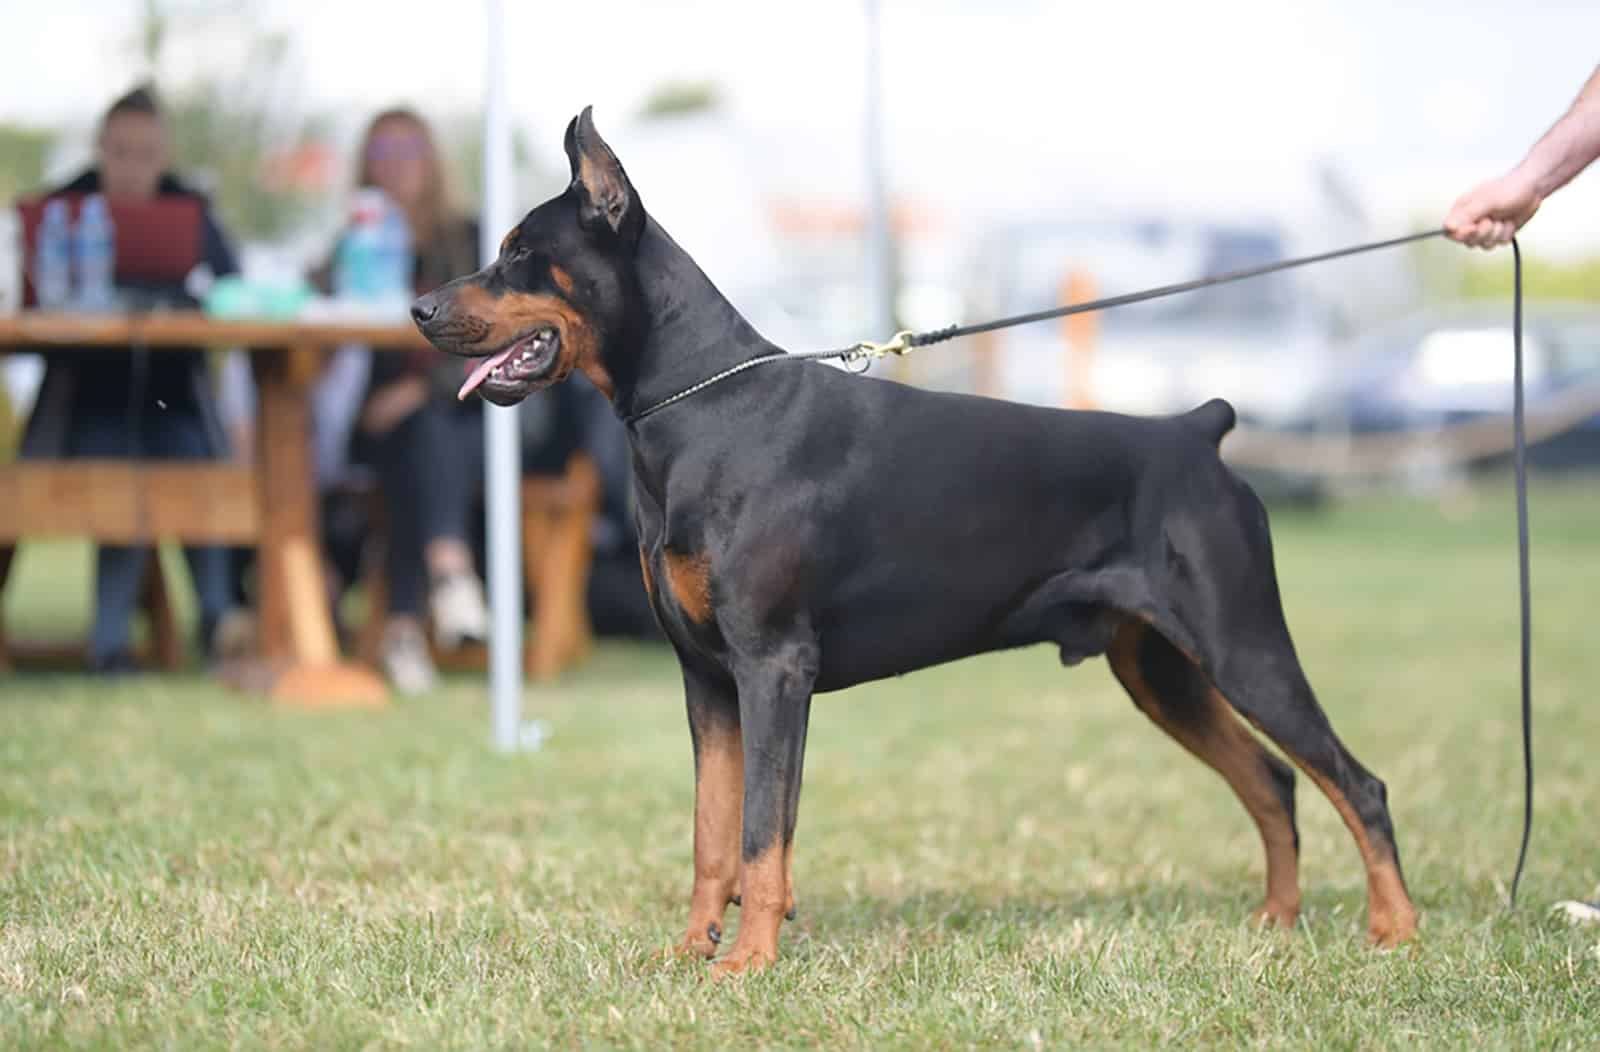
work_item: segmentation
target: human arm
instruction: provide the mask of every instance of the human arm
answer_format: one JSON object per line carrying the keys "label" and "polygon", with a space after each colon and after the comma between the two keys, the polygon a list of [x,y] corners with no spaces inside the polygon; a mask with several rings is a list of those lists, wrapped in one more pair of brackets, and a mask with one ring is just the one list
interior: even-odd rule
{"label": "human arm", "polygon": [[1596,69],[1564,116],[1529,150],[1525,158],[1514,169],[1467,192],[1455,201],[1443,223],[1448,237],[1473,247],[1492,248],[1505,243],[1530,220],[1547,197],[1570,181],[1600,155],[1600,68]]}

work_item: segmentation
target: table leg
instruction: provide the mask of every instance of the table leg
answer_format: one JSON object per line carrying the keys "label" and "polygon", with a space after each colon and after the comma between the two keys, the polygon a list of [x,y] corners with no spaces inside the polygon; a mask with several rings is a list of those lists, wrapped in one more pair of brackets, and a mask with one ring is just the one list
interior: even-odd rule
{"label": "table leg", "polygon": [[152,545],[148,551],[143,578],[140,588],[140,603],[149,618],[152,648],[156,665],[165,672],[175,672],[182,668],[184,661],[184,645],[166,583],[160,546]]}
{"label": "table leg", "polygon": [[14,545],[0,545],[0,672],[9,672],[11,668],[9,648],[5,632],[3,604],[6,584],[16,549]]}
{"label": "table leg", "polygon": [[295,348],[283,353],[257,355],[256,373],[259,402],[258,470],[262,531],[259,547],[261,647],[271,673],[269,691],[273,699],[315,705],[375,705],[387,702],[387,689],[381,678],[367,666],[341,661],[323,575],[310,436],[309,389],[317,360],[315,348]]}

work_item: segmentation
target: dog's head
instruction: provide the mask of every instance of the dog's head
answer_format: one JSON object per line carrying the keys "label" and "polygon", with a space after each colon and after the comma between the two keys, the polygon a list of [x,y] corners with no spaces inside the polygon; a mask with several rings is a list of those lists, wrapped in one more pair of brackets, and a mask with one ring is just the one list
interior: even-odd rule
{"label": "dog's head", "polygon": [[451,354],[476,360],[460,390],[461,399],[476,391],[494,404],[513,405],[531,393],[564,380],[575,369],[580,369],[609,397],[614,392],[607,343],[624,338],[642,311],[632,257],[646,218],[639,199],[615,155],[594,128],[589,107],[569,124],[564,141],[573,176],[567,190],[529,212],[502,240],[497,258],[479,271],[457,279],[415,300],[411,312],[417,327],[434,346]]}

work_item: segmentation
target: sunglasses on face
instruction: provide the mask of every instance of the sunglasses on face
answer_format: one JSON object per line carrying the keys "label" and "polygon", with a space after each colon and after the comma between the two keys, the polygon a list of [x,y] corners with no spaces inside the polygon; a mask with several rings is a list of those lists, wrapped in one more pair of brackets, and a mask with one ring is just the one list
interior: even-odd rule
{"label": "sunglasses on face", "polygon": [[422,137],[413,135],[385,136],[373,139],[366,151],[367,158],[374,161],[412,159],[422,158],[428,156],[428,145]]}

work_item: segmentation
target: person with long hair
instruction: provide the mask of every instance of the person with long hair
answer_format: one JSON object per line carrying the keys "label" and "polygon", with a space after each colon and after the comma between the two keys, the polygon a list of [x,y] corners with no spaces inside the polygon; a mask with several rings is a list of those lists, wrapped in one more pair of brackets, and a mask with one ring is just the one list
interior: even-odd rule
{"label": "person with long hair", "polygon": [[[390,536],[386,569],[390,608],[380,653],[384,671],[397,688],[408,693],[429,689],[436,679],[425,629],[425,614],[431,618],[434,640],[447,649],[484,638],[488,629],[484,589],[473,564],[471,519],[481,475],[483,438],[481,406],[455,400],[461,366],[430,348],[412,353],[377,352],[372,355],[367,388],[352,436],[352,454],[375,469],[384,498]],[[380,189],[407,217],[413,245],[415,290],[419,295],[477,267],[479,246],[478,224],[452,206],[442,160],[428,125],[413,110],[395,107],[372,119],[361,141],[356,173],[358,187]]]}

